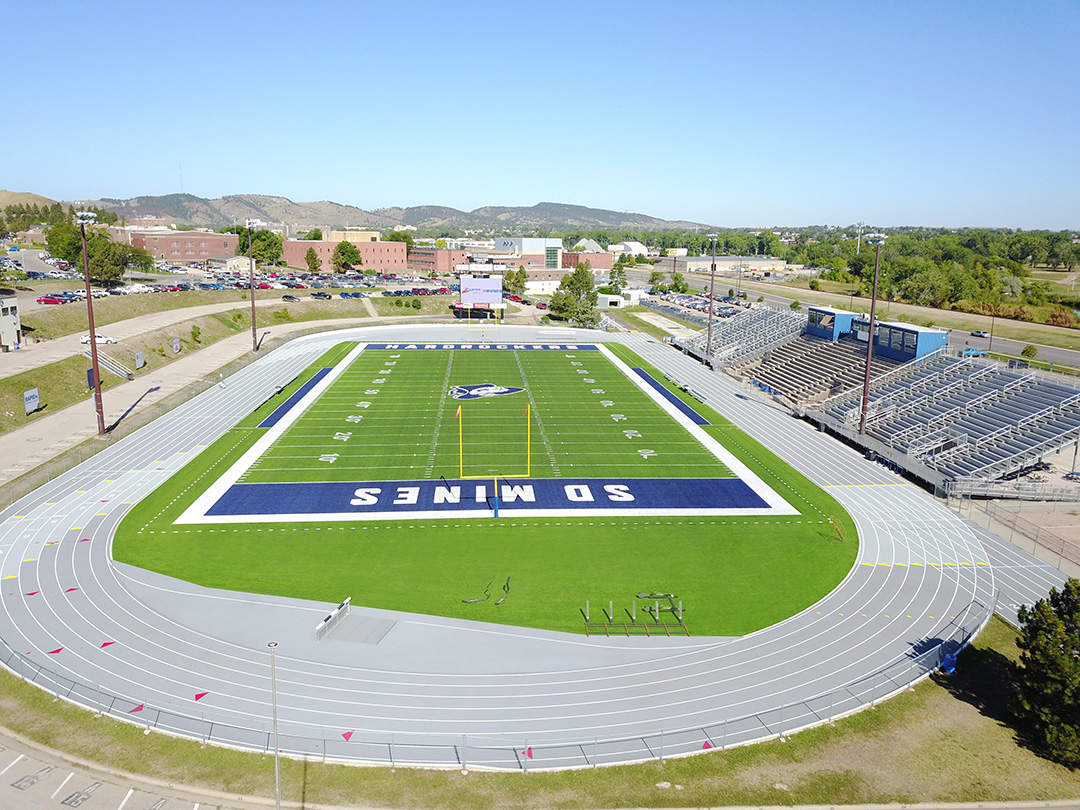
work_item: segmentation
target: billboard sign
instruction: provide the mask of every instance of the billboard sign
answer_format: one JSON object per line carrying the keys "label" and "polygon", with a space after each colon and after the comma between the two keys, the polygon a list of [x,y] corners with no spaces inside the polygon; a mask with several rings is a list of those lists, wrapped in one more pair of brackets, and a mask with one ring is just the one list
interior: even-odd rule
{"label": "billboard sign", "polygon": [[143,368],[145,365],[145,357],[144,352],[140,350],[135,353],[135,366],[137,370]]}
{"label": "billboard sign", "polygon": [[39,389],[35,387],[24,392],[24,401],[25,415],[28,415],[40,409],[40,404]]}
{"label": "billboard sign", "polygon": [[482,304],[493,305],[502,303],[502,283],[503,279],[501,275],[461,275],[460,280],[461,303],[472,305]]}

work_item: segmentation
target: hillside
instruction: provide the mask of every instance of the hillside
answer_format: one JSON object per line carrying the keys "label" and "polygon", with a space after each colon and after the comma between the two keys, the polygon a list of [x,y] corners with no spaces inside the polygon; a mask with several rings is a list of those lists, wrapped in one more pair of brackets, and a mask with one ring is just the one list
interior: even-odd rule
{"label": "hillside", "polygon": [[510,207],[488,206],[467,212],[444,206],[389,207],[370,211],[330,201],[296,202],[283,197],[251,194],[231,195],[216,199],[206,199],[188,194],[139,197],[124,200],[107,198],[87,202],[130,220],[140,216],[161,216],[171,223],[219,228],[257,218],[267,222],[288,222],[300,231],[316,227],[369,227],[385,231],[407,226],[423,229],[445,229],[508,233],[591,228],[612,229],[705,229],[701,223],[663,220],[642,214],[613,211],[559,203],[542,203],[529,207]]}
{"label": "hillside", "polygon": [[19,205],[17,204],[29,205],[48,206],[53,204],[57,201],[39,195],[27,192],[16,192],[0,190],[0,209],[10,205]]}

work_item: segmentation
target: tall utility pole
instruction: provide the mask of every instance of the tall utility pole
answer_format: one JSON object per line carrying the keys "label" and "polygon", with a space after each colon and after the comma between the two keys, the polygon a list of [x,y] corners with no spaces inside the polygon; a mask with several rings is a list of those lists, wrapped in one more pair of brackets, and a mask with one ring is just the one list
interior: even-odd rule
{"label": "tall utility pole", "polygon": [[716,244],[718,233],[709,234],[712,244],[712,258],[708,302],[708,317],[707,340],[706,353],[707,363],[711,366],[711,352],[712,328],[714,309],[714,287],[716,267]]}
{"label": "tall utility pole", "polygon": [[93,212],[81,211],[76,213],[76,220],[80,227],[85,288],[91,352],[91,358],[95,407],[99,436],[105,435],[105,429],[97,347],[97,338],[93,314],[92,293],[88,268],[88,258],[85,231],[86,224],[93,225],[96,221],[96,216]]}
{"label": "tall utility pole", "polygon": [[270,651],[271,663],[271,682],[272,716],[275,754],[275,804],[276,810],[280,810],[280,799],[281,795],[280,784],[280,750],[278,732],[278,713],[277,690],[276,659],[276,649],[278,644],[275,640],[266,644]]}
{"label": "tall utility pole", "polygon": [[865,224],[863,221],[857,221],[857,248],[856,255],[859,255],[861,244],[861,232]]}
{"label": "tall utility pole", "polygon": [[249,283],[251,307],[251,326],[253,346],[253,352],[258,352],[258,345],[256,325],[255,292],[254,277],[253,246],[253,228],[256,220],[246,219],[247,236],[249,243]]}
{"label": "tall utility pole", "polygon": [[880,233],[868,234],[868,243],[876,245],[876,254],[872,293],[871,307],[869,317],[869,328],[867,353],[865,367],[859,427],[859,434],[864,435],[867,415],[871,369],[875,331],[875,316],[881,248],[887,236]]}

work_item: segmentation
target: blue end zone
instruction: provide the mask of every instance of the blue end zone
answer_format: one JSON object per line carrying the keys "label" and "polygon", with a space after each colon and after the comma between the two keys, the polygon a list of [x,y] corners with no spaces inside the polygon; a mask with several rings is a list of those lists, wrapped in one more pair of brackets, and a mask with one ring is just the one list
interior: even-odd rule
{"label": "blue end zone", "polygon": [[[417,481],[235,484],[206,512],[207,517],[347,513],[382,513],[389,517],[399,513],[440,511],[452,516],[453,512],[491,508],[492,484],[490,480],[421,480]],[[511,513],[516,510],[569,509],[768,509],[768,504],[741,479],[695,479],[502,479],[499,486],[500,513]]]}
{"label": "blue end zone", "polygon": [[264,428],[269,428],[275,425],[294,406],[324,377],[333,369],[327,368],[323,368],[316,372],[311,379],[305,383],[257,427]]}
{"label": "blue end zone", "polygon": [[641,377],[660,393],[680,411],[698,425],[710,425],[710,422],[703,417],[665,386],[643,369],[634,367],[633,371]]}

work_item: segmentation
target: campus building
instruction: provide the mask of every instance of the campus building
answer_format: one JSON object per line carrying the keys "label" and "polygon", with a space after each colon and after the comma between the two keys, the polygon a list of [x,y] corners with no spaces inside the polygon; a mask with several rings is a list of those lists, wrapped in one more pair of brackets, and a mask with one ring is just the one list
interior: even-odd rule
{"label": "campus building", "polygon": [[0,296],[0,350],[7,351],[22,343],[22,332],[18,309],[17,297],[13,294]]}
{"label": "campus building", "polygon": [[[402,242],[361,241],[355,243],[350,237],[347,241],[354,244],[361,255],[363,270],[369,272],[401,272],[407,268],[406,244]],[[283,247],[283,260],[290,268],[307,269],[306,256],[308,249],[313,249],[321,262],[321,272],[331,272],[333,252],[339,243],[346,240],[338,239],[337,241],[325,240],[320,241],[298,240],[285,240]]]}
{"label": "campus building", "polygon": [[415,246],[408,252],[408,270],[412,273],[426,274],[435,273],[440,275],[453,273],[456,266],[469,261],[469,251],[457,249],[451,249],[421,246]]}
{"label": "campus building", "polygon": [[238,234],[193,231],[143,232],[134,231],[130,233],[130,245],[147,250],[155,261],[163,261],[175,263],[186,263],[205,262],[213,257],[235,254],[239,243]]}

